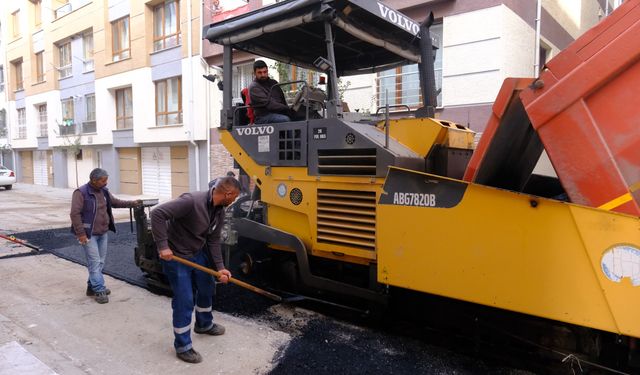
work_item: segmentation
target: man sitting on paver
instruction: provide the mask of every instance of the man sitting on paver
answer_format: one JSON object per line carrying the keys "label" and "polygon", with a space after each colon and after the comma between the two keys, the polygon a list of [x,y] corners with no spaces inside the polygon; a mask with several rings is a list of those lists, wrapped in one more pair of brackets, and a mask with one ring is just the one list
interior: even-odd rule
{"label": "man sitting on paver", "polygon": [[111,207],[120,208],[135,207],[143,204],[141,200],[131,201],[120,200],[111,195],[107,188],[108,174],[104,169],[96,168],[90,174],[90,181],[73,191],[70,216],[72,225],[71,232],[75,234],[85,253],[89,275],[87,283],[86,295],[95,297],[96,302],[101,304],[108,303],[110,291],[104,284],[104,278],[102,273],[107,255],[108,231],[116,231]]}
{"label": "man sitting on paver", "polygon": [[222,335],[226,331],[223,326],[213,322],[212,308],[215,289],[213,277],[208,274],[172,260],[174,253],[204,267],[214,266],[222,275],[219,280],[226,284],[232,275],[224,266],[220,243],[221,229],[224,223],[225,207],[232,203],[238,196],[241,188],[240,184],[235,178],[227,176],[218,179],[210,190],[185,193],[175,199],[157,206],[151,213],[152,233],[161,259],[163,270],[169,281],[173,294],[172,304],[173,314],[174,345],[177,357],[186,362],[197,363],[202,361],[201,355],[193,349],[190,333],[195,300],[195,324],[194,331],[199,334]]}

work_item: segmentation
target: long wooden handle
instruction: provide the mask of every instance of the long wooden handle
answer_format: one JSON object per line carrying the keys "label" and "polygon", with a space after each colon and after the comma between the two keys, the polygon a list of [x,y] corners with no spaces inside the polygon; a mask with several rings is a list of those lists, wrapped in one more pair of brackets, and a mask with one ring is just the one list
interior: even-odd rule
{"label": "long wooden handle", "polygon": [[[267,297],[277,302],[282,302],[282,297],[269,292],[247,283],[232,277],[228,281],[239,286],[247,289]],[[173,255],[172,259],[178,262],[183,264],[194,268],[214,276],[218,278],[223,275],[221,273],[201,265],[197,264],[175,255]]]}
{"label": "long wooden handle", "polygon": [[0,238],[13,242],[32,249],[38,251],[42,251],[39,248],[32,245],[26,243],[20,240],[19,240],[12,236],[8,236],[2,235],[0,233]]}

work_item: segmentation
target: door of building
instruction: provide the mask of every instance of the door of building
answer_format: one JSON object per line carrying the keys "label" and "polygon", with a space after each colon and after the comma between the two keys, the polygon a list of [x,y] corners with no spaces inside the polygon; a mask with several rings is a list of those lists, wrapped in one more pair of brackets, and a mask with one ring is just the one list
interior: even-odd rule
{"label": "door of building", "polygon": [[119,192],[123,194],[138,195],[142,193],[141,157],[140,148],[119,148],[118,151],[119,158],[120,184]]}
{"label": "door of building", "polygon": [[33,156],[32,151],[19,151],[20,161],[20,173],[18,177],[18,181],[23,183],[32,184],[34,183],[34,173]]}
{"label": "door of building", "polygon": [[142,160],[142,188],[143,194],[163,198],[169,198],[172,196],[171,181],[171,156],[170,147],[143,147],[141,152]]}
{"label": "door of building", "polygon": [[47,152],[45,151],[33,151],[33,183],[36,185],[42,185],[47,186],[48,184]]}

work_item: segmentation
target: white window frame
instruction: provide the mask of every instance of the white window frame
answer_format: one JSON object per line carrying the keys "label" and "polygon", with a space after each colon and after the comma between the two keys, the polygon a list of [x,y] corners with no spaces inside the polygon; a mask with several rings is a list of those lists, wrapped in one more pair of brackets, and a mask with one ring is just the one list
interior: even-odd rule
{"label": "white window frame", "polygon": [[26,108],[18,108],[17,111],[17,130],[16,135],[18,136],[14,139],[26,139],[27,135],[26,120]]}
{"label": "white window frame", "polygon": [[72,54],[71,43],[72,42],[68,41],[58,46],[59,62],[60,66],[58,68],[59,76],[60,80],[72,76]]}
{"label": "white window frame", "polygon": [[47,109],[47,105],[46,103],[44,104],[40,104],[36,106],[38,115],[39,135],[40,137],[44,137],[48,136],[48,120]]}
{"label": "white window frame", "polygon": [[96,133],[96,109],[95,94],[90,94],[85,96],[85,113],[86,119],[83,123],[82,128],[82,134],[92,133]]}
{"label": "white window frame", "polygon": [[83,35],[83,56],[84,72],[94,71],[94,47],[93,32],[88,32]]}

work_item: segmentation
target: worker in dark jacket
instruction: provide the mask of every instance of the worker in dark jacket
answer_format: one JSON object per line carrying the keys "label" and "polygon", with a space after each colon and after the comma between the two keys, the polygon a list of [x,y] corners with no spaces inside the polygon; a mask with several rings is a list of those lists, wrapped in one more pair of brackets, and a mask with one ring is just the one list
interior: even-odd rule
{"label": "worker in dark jacket", "polygon": [[256,60],[253,65],[254,75],[254,79],[249,88],[250,101],[255,117],[255,124],[260,124],[290,122],[290,109],[286,102],[284,94],[281,89],[276,80],[269,78],[268,72],[268,68],[265,62],[261,60]]}
{"label": "worker in dark jacket", "polygon": [[93,296],[98,303],[108,303],[110,291],[104,284],[104,278],[102,273],[107,255],[108,231],[116,232],[112,211],[112,207],[117,208],[135,207],[142,204],[142,200],[132,201],[120,200],[111,195],[107,188],[108,174],[104,169],[96,168],[90,174],[90,181],[74,191],[72,197],[70,217],[72,225],[71,230],[82,246],[86,256],[89,275],[86,292],[86,296]]}
{"label": "worker in dark jacket", "polygon": [[175,199],[157,206],[151,213],[151,221],[152,233],[162,262],[163,270],[168,279],[173,292],[172,306],[173,314],[174,345],[177,357],[186,362],[197,363],[202,361],[201,355],[193,349],[190,333],[191,327],[191,318],[195,302],[196,320],[194,330],[198,334],[223,335],[226,328],[213,322],[212,307],[215,290],[213,277],[208,274],[172,260],[174,254],[206,267],[214,266],[222,275],[219,280],[225,284],[232,275],[224,266],[220,242],[220,234],[224,219],[224,208],[233,202],[238,197],[240,190],[240,183],[234,177],[223,177],[218,179],[215,185],[207,191],[186,193]]}

